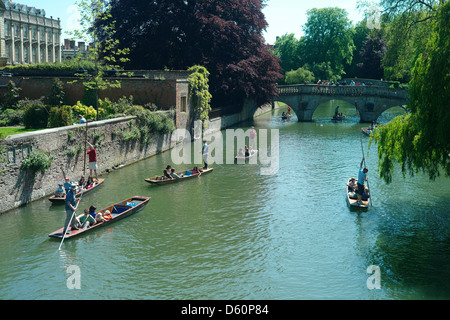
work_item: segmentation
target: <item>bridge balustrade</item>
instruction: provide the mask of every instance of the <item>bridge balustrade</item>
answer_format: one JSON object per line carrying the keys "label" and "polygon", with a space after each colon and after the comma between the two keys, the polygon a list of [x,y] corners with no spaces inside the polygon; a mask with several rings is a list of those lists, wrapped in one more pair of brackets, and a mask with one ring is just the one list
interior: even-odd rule
{"label": "bridge balustrade", "polygon": [[394,97],[399,98],[407,98],[407,91],[403,89],[395,89],[377,86],[378,87],[368,86],[337,86],[315,85],[287,85],[287,86],[278,86],[278,94],[286,96],[289,95],[319,95],[342,96],[374,96],[390,98]]}

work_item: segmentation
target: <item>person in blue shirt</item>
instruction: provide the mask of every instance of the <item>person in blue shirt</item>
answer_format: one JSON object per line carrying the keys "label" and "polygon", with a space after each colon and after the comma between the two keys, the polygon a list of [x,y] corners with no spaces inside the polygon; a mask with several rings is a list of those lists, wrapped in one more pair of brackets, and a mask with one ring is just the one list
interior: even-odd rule
{"label": "person in blue shirt", "polygon": [[362,196],[364,192],[365,189],[364,184],[367,178],[367,174],[368,170],[367,168],[363,168],[364,158],[364,156],[361,162],[359,171],[358,175],[357,188],[357,194],[358,204],[362,204]]}
{"label": "person in blue shirt", "polygon": [[86,123],[86,119],[81,115],[78,116],[79,124]]}
{"label": "person in blue shirt", "polygon": [[77,200],[75,196],[75,190],[76,186],[74,184],[70,189],[68,193],[66,195],[65,204],[66,218],[63,231],[63,234],[65,234],[70,223],[72,230],[74,230],[78,229],[78,223],[77,219],[74,214],[76,210],[76,202]]}
{"label": "person in blue shirt", "polygon": [[71,178],[67,177],[65,178],[64,187],[66,194],[68,193],[72,186],[71,181],[70,183],[70,179]]}

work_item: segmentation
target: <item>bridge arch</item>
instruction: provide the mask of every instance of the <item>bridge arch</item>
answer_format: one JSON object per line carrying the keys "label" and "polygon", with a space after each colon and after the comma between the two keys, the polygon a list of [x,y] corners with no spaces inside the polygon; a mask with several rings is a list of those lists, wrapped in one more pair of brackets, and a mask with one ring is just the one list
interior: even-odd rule
{"label": "bridge arch", "polygon": [[408,95],[406,90],[402,89],[397,89],[378,86],[334,86],[312,85],[288,85],[288,86],[278,86],[278,96],[274,100],[280,101],[289,105],[297,115],[299,121],[312,121],[312,116],[317,107],[321,104],[330,100],[343,100],[355,106],[356,109],[360,115],[360,122],[369,122],[376,121],[381,114],[386,110],[394,106],[402,106],[408,104]]}

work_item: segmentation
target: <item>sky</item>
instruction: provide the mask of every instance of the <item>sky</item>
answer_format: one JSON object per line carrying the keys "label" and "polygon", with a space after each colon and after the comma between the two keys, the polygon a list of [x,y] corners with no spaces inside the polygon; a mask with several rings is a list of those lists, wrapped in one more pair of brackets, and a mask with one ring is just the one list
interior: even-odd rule
{"label": "sky", "polygon": [[[281,36],[287,33],[294,33],[297,39],[302,35],[302,27],[306,22],[306,14],[307,10],[312,8],[339,7],[347,10],[350,19],[355,23],[362,20],[364,14],[356,9],[357,0],[267,0],[263,12],[269,25],[263,34],[267,43],[274,44],[277,36]],[[45,10],[47,17],[60,18],[63,31],[62,42],[64,38],[69,38],[69,35],[64,32],[77,28],[77,11],[76,0],[13,0],[19,3]]]}

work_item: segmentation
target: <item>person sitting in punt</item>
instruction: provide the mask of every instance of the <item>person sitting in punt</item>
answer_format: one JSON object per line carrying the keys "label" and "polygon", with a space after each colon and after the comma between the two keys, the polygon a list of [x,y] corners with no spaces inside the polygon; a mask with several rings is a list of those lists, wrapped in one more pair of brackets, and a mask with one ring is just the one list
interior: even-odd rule
{"label": "person sitting in punt", "polygon": [[175,173],[175,169],[173,168],[172,167],[170,174],[172,178],[177,179],[181,177],[179,175]]}
{"label": "person sitting in punt", "polygon": [[58,186],[55,192],[55,197],[57,197],[61,198],[65,196],[66,194],[66,192],[64,188],[63,189],[63,184],[61,181],[58,185]]}
{"label": "person sitting in punt", "polygon": [[86,190],[92,188],[94,184],[94,182],[92,176],[89,176],[87,181],[85,185],[85,188]]}
{"label": "person sitting in punt", "polygon": [[348,191],[351,192],[355,192],[357,188],[356,180],[355,178],[351,178],[348,184]]}
{"label": "person sitting in punt", "polygon": [[95,219],[89,214],[89,210],[85,208],[83,216],[80,219],[80,223],[82,227],[80,228],[85,229],[86,229],[91,226],[95,224]]}
{"label": "person sitting in punt", "polygon": [[250,152],[248,147],[246,145],[245,148],[245,157],[246,157],[250,156]]}
{"label": "person sitting in punt", "polygon": [[201,175],[201,171],[199,170],[197,166],[195,166],[192,171],[192,174],[197,174]]}
{"label": "person sitting in punt", "polygon": [[95,213],[96,207],[94,206],[90,206],[89,211],[88,211],[90,215],[94,218],[96,217],[96,211]]}
{"label": "person sitting in punt", "polygon": [[362,198],[363,201],[367,201],[369,198],[370,197],[369,190],[366,186],[364,190],[364,191],[361,198]]}
{"label": "person sitting in punt", "polygon": [[173,179],[173,178],[169,173],[167,169],[164,169],[163,174],[163,179]]}
{"label": "person sitting in punt", "polygon": [[85,177],[83,176],[82,175],[78,183],[78,187],[77,192],[81,192],[83,190],[86,183]]}
{"label": "person sitting in punt", "polygon": [[95,220],[96,223],[100,223],[108,221],[109,220],[104,217],[102,212],[100,211],[96,213]]}

